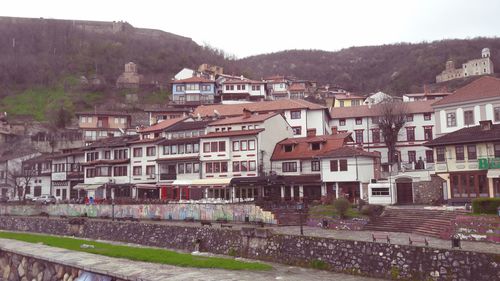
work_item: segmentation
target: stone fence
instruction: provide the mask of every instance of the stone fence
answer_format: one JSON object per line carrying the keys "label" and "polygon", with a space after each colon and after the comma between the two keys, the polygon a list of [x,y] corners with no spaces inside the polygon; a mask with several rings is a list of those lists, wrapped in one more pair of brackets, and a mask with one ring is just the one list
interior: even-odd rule
{"label": "stone fence", "polygon": [[[169,204],[131,205],[114,205],[114,214],[116,218],[133,217],[139,219],[152,219],[157,218],[167,220],[183,220],[186,218],[192,218],[196,220],[212,220],[223,219],[230,221],[244,222],[247,215],[250,221],[260,221],[270,224],[277,224],[276,220],[274,216],[271,212],[262,210],[259,206],[251,203],[227,204],[181,203],[167,203]],[[89,217],[107,217],[109,218],[113,216],[113,205],[58,204],[54,205],[0,205],[0,215],[31,216],[45,213],[51,216],[80,216],[85,215]]]}
{"label": "stone fence", "polygon": [[124,242],[191,251],[198,247],[202,251],[220,254],[236,254],[243,257],[300,266],[307,266],[345,273],[401,280],[460,280],[483,281],[500,280],[500,255],[496,254],[413,246],[396,245],[315,237],[271,234],[267,229],[257,228],[244,228],[240,231],[220,228],[176,226],[164,224],[147,223],[117,222],[90,219],[79,221],[56,218],[12,217],[2,216],[0,220],[0,228],[5,230],[35,232],[62,235],[71,235],[93,239],[114,240]]}

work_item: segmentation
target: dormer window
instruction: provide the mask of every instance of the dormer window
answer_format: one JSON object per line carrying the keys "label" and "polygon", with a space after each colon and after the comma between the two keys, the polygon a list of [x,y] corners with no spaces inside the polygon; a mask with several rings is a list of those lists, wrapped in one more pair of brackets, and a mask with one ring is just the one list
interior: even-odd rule
{"label": "dormer window", "polygon": [[289,144],[291,145],[284,145],[284,151],[287,152],[292,152],[293,148],[293,145]]}
{"label": "dormer window", "polygon": [[311,150],[320,150],[321,145],[320,144],[319,142],[314,142],[316,143],[311,143]]}

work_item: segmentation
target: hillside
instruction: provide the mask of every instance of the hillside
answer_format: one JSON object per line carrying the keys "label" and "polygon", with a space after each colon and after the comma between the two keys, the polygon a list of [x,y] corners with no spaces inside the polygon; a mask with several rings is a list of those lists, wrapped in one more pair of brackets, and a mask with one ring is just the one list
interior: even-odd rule
{"label": "hillside", "polygon": [[453,59],[459,68],[464,61],[480,57],[482,48],[486,47],[490,48],[494,64],[500,71],[500,38],[477,38],[468,40],[449,40],[437,41],[429,43],[385,45],[381,46],[353,47],[334,52],[330,52],[315,50],[292,50],[249,57],[238,61],[239,67],[257,77],[262,77],[274,74],[286,74],[323,83],[337,84],[355,92],[369,93],[381,90],[394,95],[411,92],[422,91],[423,85],[435,83],[435,76],[443,70],[446,60]]}
{"label": "hillside", "polygon": [[[10,116],[21,115],[31,115],[37,120],[47,120],[47,114],[64,105],[70,112],[102,106],[125,106],[127,92],[114,89],[116,79],[123,71],[124,63],[131,61],[136,62],[140,74],[168,82],[173,75],[184,67],[195,68],[203,62],[223,66],[226,73],[246,76],[256,79],[275,74],[288,75],[316,81],[320,84],[336,84],[354,92],[367,93],[382,90],[394,95],[399,95],[406,92],[422,91],[423,85],[434,83],[436,74],[443,70],[445,61],[450,58],[456,61],[457,66],[470,59],[479,57],[482,48],[489,46],[495,66],[500,70],[500,38],[478,38],[467,40],[447,40],[428,43],[353,47],[334,52],[315,50],[291,50],[254,56],[237,60],[227,58],[223,51],[198,45],[192,39],[158,30],[137,28],[126,22],[104,22],[0,17],[0,110],[9,112]],[[168,89],[163,91],[139,91],[139,100],[130,106],[148,103],[161,103],[167,100]],[[97,77],[104,83],[98,87],[81,87],[80,76]],[[456,81],[440,85],[431,85],[432,90],[447,87],[450,91],[467,81]]]}

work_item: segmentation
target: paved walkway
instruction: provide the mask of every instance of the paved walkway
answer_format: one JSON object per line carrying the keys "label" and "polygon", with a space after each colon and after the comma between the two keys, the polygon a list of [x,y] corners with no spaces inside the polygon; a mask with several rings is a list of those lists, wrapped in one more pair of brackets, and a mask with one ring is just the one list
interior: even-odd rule
{"label": "paved walkway", "polygon": [[87,253],[73,251],[36,244],[27,243],[14,240],[0,239],[0,249],[35,258],[47,260],[57,263],[79,268],[99,274],[108,275],[127,280],[156,281],[164,280],[169,281],[191,280],[196,281],[225,281],[236,280],[247,281],[263,280],[318,281],[322,280],[343,281],[371,281],[384,280],[335,273],[317,270],[272,264],[274,269],[270,271],[235,271],[216,269],[204,269],[180,267],[142,262],[136,262],[128,260],[108,257]]}

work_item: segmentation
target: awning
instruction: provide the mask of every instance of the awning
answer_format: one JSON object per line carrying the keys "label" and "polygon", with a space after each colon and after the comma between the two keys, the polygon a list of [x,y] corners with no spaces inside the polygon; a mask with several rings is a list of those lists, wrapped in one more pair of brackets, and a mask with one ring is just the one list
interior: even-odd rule
{"label": "awning", "polygon": [[136,188],[147,189],[156,189],[159,187],[155,184],[136,184],[136,186],[135,184]]}
{"label": "awning", "polygon": [[488,170],[487,174],[487,178],[500,178],[500,169],[490,169],[492,170]]}
{"label": "awning", "polygon": [[73,187],[73,189],[82,190],[95,190],[103,186],[103,184],[85,184],[79,183]]}
{"label": "awning", "polygon": [[230,185],[231,179],[233,178],[212,178],[208,179],[203,179],[193,180],[191,184],[191,185],[202,186],[221,185]]}
{"label": "awning", "polygon": [[191,180],[174,180],[171,185],[176,186],[183,185],[181,186],[186,186],[191,185],[193,181]]}

